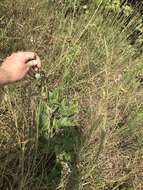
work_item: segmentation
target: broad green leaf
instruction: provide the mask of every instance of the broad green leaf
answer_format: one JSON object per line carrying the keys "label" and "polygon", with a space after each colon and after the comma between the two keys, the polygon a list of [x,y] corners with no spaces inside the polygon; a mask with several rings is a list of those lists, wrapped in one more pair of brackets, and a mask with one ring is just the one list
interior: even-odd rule
{"label": "broad green leaf", "polygon": [[74,124],[71,120],[70,118],[66,117],[65,117],[61,119],[60,122],[60,126],[63,127],[67,127],[74,126]]}

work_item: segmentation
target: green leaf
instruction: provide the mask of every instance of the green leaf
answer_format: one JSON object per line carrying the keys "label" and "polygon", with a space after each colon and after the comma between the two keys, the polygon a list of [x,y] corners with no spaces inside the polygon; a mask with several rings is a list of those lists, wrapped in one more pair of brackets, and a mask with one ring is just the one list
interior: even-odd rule
{"label": "green leaf", "polygon": [[51,116],[50,111],[51,111],[49,107],[45,102],[41,102],[39,106],[38,121],[38,126],[40,130],[44,130],[49,128],[50,126],[50,114]]}
{"label": "green leaf", "polygon": [[55,90],[51,92],[51,90],[48,94],[49,102],[51,104],[55,104],[59,102],[59,89],[55,89]]}
{"label": "green leaf", "polygon": [[60,126],[63,127],[69,127],[74,126],[74,124],[71,120],[70,118],[66,117],[65,117],[61,119],[60,122]]}
{"label": "green leaf", "polygon": [[71,161],[71,155],[68,153],[64,151],[57,156],[57,161],[66,161],[67,162]]}
{"label": "green leaf", "polygon": [[71,114],[74,114],[78,112],[78,103],[77,99],[73,99],[71,104],[70,111]]}
{"label": "green leaf", "polygon": [[62,115],[64,116],[68,116],[69,114],[68,113],[69,107],[67,106],[67,102],[65,98],[64,98],[61,103],[60,110],[59,110]]}

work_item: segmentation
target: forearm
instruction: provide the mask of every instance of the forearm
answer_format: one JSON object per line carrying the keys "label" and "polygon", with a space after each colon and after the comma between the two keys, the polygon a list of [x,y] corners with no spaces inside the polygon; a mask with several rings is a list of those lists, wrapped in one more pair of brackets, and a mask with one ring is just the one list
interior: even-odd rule
{"label": "forearm", "polygon": [[10,82],[9,79],[8,73],[2,68],[0,66],[0,86],[2,86],[9,83]]}

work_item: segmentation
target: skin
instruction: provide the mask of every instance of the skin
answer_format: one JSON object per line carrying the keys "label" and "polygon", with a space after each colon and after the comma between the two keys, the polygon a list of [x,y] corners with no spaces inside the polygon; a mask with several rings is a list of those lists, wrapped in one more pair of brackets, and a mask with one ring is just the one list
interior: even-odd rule
{"label": "skin", "polygon": [[36,71],[41,68],[41,64],[39,56],[32,52],[16,52],[18,53],[14,53],[6,58],[3,62],[0,67],[0,86],[18,81],[24,78],[29,71],[33,68]]}

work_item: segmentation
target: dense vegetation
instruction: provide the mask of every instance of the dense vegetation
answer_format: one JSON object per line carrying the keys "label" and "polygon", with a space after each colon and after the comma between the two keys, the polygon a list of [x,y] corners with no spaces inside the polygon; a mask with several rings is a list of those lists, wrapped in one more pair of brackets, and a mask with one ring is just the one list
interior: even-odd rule
{"label": "dense vegetation", "polygon": [[126,1],[114,0],[110,1],[90,0],[30,0],[17,0],[13,1],[9,0],[0,0],[0,58],[2,59],[7,55],[14,51],[21,50],[32,50],[37,52],[41,57],[43,66],[42,70],[37,73],[31,72],[25,80],[13,85],[7,86],[0,90],[0,190],[88,190],[143,190],[143,96],[143,80],[142,45],[143,41],[142,30],[142,21],[143,1]]}

